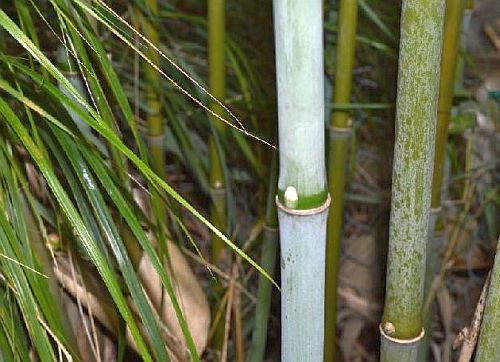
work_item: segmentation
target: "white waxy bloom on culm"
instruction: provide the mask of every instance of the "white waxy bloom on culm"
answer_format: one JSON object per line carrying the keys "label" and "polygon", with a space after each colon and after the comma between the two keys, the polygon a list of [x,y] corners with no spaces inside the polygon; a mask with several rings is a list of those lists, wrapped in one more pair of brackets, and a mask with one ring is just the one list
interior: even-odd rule
{"label": "white waxy bloom on culm", "polygon": [[393,172],[391,210],[387,272],[386,297],[381,328],[381,361],[415,361],[417,357],[418,345],[424,334],[421,315],[426,259],[426,248],[431,196],[431,184],[434,149],[436,119],[444,4],[443,0],[404,0],[402,5],[397,104],[396,109],[396,131]]}
{"label": "white waxy bloom on culm", "polygon": [[274,0],[274,9],[279,127],[280,162],[277,201],[280,229],[282,300],[282,361],[323,361],[324,289],[326,221],[330,199],[327,190],[324,151],[324,114],[322,1]]}

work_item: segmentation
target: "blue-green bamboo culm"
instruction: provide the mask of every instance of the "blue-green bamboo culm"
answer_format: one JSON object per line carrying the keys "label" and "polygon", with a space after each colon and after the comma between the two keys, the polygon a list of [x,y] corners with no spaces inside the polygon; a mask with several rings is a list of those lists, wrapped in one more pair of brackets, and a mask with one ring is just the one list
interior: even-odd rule
{"label": "blue-green bamboo culm", "polygon": [[396,128],[392,188],[392,195],[387,270],[386,295],[383,318],[380,326],[381,336],[381,361],[416,361],[418,346],[425,332],[423,327],[421,314],[426,260],[426,248],[431,198],[432,167],[434,158],[434,149],[440,62],[444,8],[444,0],[404,0],[402,6],[397,100],[396,107]]}
{"label": "blue-green bamboo culm", "polygon": [[326,220],[330,200],[327,189],[324,150],[324,95],[322,1],[275,0],[273,4],[275,33],[278,104],[278,118],[280,158],[277,201],[280,233],[282,298],[281,305],[282,361],[319,361],[323,360],[324,294]]}

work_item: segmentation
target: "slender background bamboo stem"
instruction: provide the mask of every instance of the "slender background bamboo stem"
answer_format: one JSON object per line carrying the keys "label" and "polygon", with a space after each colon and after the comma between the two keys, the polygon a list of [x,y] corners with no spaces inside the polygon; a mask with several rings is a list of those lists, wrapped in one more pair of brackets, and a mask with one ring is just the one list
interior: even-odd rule
{"label": "slender background bamboo stem", "polygon": [[439,208],[441,205],[441,188],[443,176],[443,169],[450,119],[450,115],[454,92],[454,85],[455,73],[458,55],[459,41],[463,10],[464,0],[446,0],[446,7],[445,20],[443,32],[443,41],[438,106],[436,136],[435,156],[432,185],[432,197],[431,208]]}
{"label": "slender background bamboo stem", "polygon": [[[209,74],[209,89],[212,95],[223,102],[226,94],[226,85],[225,42],[225,0],[208,0],[208,52]],[[210,168],[210,189],[212,202],[210,206],[210,219],[213,225],[223,232],[227,232],[227,194],[222,153],[219,139],[225,132],[223,125],[216,117],[209,115],[212,132],[209,142]],[[223,263],[226,258],[226,252],[225,244],[222,239],[214,235],[212,239],[211,254],[212,264],[217,265]],[[224,344],[225,328],[224,319],[217,323],[212,342],[212,347],[219,352]],[[212,102],[209,108],[217,114],[223,115],[223,110],[217,102]],[[232,307],[227,304],[228,309]]]}
{"label": "slender background bamboo stem", "polygon": [[[152,169],[164,180],[166,176],[165,139],[165,132],[161,100],[158,92],[161,80],[156,71],[149,64],[145,64],[144,70],[147,81],[145,87],[146,101],[148,107],[146,119],[147,119],[147,137]],[[135,12],[142,24],[144,35],[158,48],[160,39],[156,25],[158,18],[158,4],[156,0],[146,0],[148,15],[143,17],[140,12]],[[167,217],[167,209],[165,204],[158,195],[156,190],[150,190],[153,194],[152,201],[155,212],[156,220],[163,233],[165,230],[163,227]],[[151,46],[146,51],[146,56],[157,66],[159,66],[160,60],[160,56]],[[162,241],[160,241],[160,246],[162,245]]]}
{"label": "slender background bamboo stem", "polygon": [[[274,277],[277,251],[278,247],[278,222],[275,198],[277,187],[278,165],[277,155],[275,153],[273,156],[266,208],[266,220],[262,240],[261,265],[268,273],[272,277]],[[259,278],[257,296],[257,302],[253,332],[252,337],[252,343],[250,357],[250,362],[259,362],[264,361],[267,337],[267,331],[273,286],[268,279],[261,274]]]}
{"label": "slender background bamboo stem", "polygon": [[[209,88],[212,95],[220,100],[224,100],[226,91],[226,73],[224,45],[225,43],[225,0],[208,0],[208,51],[209,73]],[[210,116],[213,131],[209,142],[210,152],[210,183],[212,194],[212,202],[210,213],[212,223],[220,230],[225,232],[227,227],[227,214],[226,187],[222,159],[220,154],[221,149],[216,138],[224,133],[224,128],[222,123],[214,117]],[[224,242],[219,238],[215,236],[212,240],[212,263],[217,264],[224,255]],[[210,106],[211,110],[220,115],[223,114],[223,110],[217,103],[213,102]]]}
{"label": "slender background bamboo stem", "polygon": [[[351,131],[350,110],[334,109],[330,122],[329,145],[328,184],[332,200],[332,204],[329,211],[327,229],[325,291],[325,334],[324,361],[334,361],[336,357],[336,315],[340,244],[342,232],[346,162]],[[337,63],[335,77],[335,88],[334,103],[348,103],[350,99],[352,82],[352,72],[354,60],[358,7],[358,0],[343,0],[340,2],[339,27],[337,46]]]}

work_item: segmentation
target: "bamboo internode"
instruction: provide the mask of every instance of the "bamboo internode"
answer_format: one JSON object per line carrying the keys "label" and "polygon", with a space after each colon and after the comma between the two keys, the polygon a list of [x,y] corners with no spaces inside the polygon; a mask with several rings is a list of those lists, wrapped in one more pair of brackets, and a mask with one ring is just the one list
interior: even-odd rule
{"label": "bamboo internode", "polygon": [[[327,228],[325,291],[325,332],[324,361],[335,361],[337,292],[338,282],[340,247],[343,220],[345,177],[349,146],[352,134],[351,109],[334,109],[330,120],[329,131],[328,184],[329,191],[333,201],[328,217]],[[352,72],[354,63],[356,31],[358,14],[358,0],[342,0],[340,4],[339,17],[339,29],[337,43],[337,50],[334,100],[335,104],[350,103],[352,80]]]}
{"label": "bamboo internode", "polygon": [[[431,198],[432,165],[434,158],[435,122],[436,118],[444,4],[438,0],[404,0],[402,6],[401,31],[396,118],[396,131],[393,172],[391,210],[387,272],[386,297],[382,323],[385,333],[381,334],[381,361],[413,361],[417,359],[418,343],[403,343],[399,341],[412,341],[421,335],[423,330],[421,311],[422,306],[426,259],[426,248]],[[390,344],[387,335],[399,342]],[[390,334],[385,327],[392,325]],[[409,358],[400,359],[402,354]]]}
{"label": "bamboo internode", "polygon": [[[224,50],[225,44],[225,0],[210,0],[208,3],[208,52],[209,74],[209,89],[211,94],[217,99],[223,101],[226,93],[226,71]],[[221,231],[226,232],[227,226],[227,194],[223,161],[220,144],[218,137],[224,133],[224,125],[215,116],[211,115],[209,117],[211,123],[212,133],[209,143],[210,163],[210,183],[212,203],[210,209],[210,217],[213,224]],[[212,263],[217,264],[224,259],[225,249],[225,244],[219,237],[214,236],[212,240]],[[223,115],[223,108],[215,101],[210,104],[210,108],[216,115]]]}
{"label": "bamboo internode", "polygon": [[485,308],[479,336],[479,341],[477,349],[476,356],[474,361],[479,362],[487,362],[500,360],[500,334],[498,331],[498,327],[500,324],[500,237],[497,241],[496,255],[493,268],[491,274],[490,284],[487,295]]}
{"label": "bamboo internode", "polygon": [[324,293],[326,221],[330,200],[327,189],[324,150],[324,94],[322,0],[296,1],[277,0],[273,2],[274,14],[278,102],[278,119],[280,160],[277,201],[280,232],[281,260],[282,306],[282,361],[319,361],[323,360]]}
{"label": "bamboo internode", "polygon": [[[448,135],[454,89],[455,72],[457,61],[459,37],[463,10],[464,0],[447,0],[446,5],[443,32],[443,38],[440,73],[439,93],[437,111],[435,154],[433,170],[430,221],[429,225],[425,282],[424,293],[427,299],[434,276],[439,267],[439,254],[444,243],[443,232],[443,224],[440,217],[441,211],[441,202],[443,171]],[[427,360],[429,341],[429,336],[426,336],[420,348],[419,357],[420,362]],[[423,315],[425,327],[429,327],[431,323],[429,310],[432,306],[424,307]]]}

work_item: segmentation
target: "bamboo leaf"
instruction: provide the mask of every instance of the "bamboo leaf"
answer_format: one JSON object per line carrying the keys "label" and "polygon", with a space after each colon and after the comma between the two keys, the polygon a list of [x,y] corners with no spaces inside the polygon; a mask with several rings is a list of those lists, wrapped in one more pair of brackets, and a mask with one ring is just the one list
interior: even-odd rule
{"label": "bamboo leaf", "polygon": [[117,228],[109,212],[92,174],[79,152],[76,145],[69,140],[64,138],[60,131],[55,129],[54,133],[71,163],[77,176],[85,191],[92,208],[94,211],[95,217],[107,240],[114,254],[116,260],[124,276],[124,280],[128,287],[132,297],[135,302],[144,325],[152,342],[157,360],[169,360],[160,333],[158,326],[140,284]]}
{"label": "bamboo leaf", "polygon": [[[92,261],[97,268],[110,292],[120,312],[126,321],[130,329],[132,335],[142,356],[145,360],[152,361],[151,357],[148,352],[146,346],[135,321],[123,295],[116,277],[93,239],[74,206],[55,175],[53,170],[38,147],[36,146],[25,128],[9,106],[3,99],[0,99],[0,112],[2,116],[13,129],[21,141],[44,176],[57,201],[71,224],[75,229]],[[0,9],[0,22],[2,22],[5,13]]]}
{"label": "bamboo leaf", "polygon": [[179,304],[175,295],[172,283],[159,258],[152,245],[136,217],[133,211],[121,194],[97,156],[91,153],[84,153],[85,157],[94,171],[116,207],[125,220],[142,247],[160,277],[174,307],[177,317],[193,359],[199,360],[193,340]]}
{"label": "bamboo leaf", "polygon": [[[279,289],[277,283],[256,263],[245,253],[186,201],[169,185],[152,171],[143,160],[140,159],[134,152],[124,145],[120,138],[101,121],[100,118],[90,106],[86,105],[88,113],[79,106],[75,101],[64,96],[58,88],[45,81],[39,75],[31,70],[16,63],[14,66],[30,77],[50,94],[66,105],[128,158],[144,175],[148,180],[166,191],[169,195],[203,223],[232,249],[273,283]],[[12,88],[3,88],[0,82],[0,87],[14,96],[20,97],[19,93]],[[36,112],[43,108],[34,102],[28,105]],[[6,15],[0,10],[0,24],[15,25],[4,21],[2,14]],[[60,72],[55,68],[54,75],[58,78],[64,78]],[[69,89],[74,93],[78,94],[71,84],[65,80]],[[43,54],[34,52],[44,58],[43,64],[50,61]],[[41,115],[44,119],[48,112],[43,112]],[[51,67],[46,68],[50,71],[53,66]],[[85,104],[84,100],[80,101]]]}

